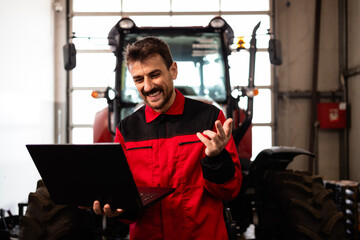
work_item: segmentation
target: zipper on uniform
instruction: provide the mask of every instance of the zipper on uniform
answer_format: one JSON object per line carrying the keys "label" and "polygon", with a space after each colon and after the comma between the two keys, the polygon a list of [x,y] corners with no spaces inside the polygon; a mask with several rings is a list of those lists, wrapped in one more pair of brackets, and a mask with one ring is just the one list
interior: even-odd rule
{"label": "zipper on uniform", "polygon": [[141,147],[136,147],[125,149],[127,150],[131,150],[146,149],[152,149],[152,146],[145,146]]}
{"label": "zipper on uniform", "polygon": [[179,144],[180,146],[188,144],[197,143],[202,141],[198,140],[196,141],[184,142],[180,142]]}

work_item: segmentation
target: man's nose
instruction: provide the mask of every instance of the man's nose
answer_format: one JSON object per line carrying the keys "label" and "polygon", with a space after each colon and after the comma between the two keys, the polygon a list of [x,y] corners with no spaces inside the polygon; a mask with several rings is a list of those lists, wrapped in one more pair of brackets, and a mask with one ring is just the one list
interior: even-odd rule
{"label": "man's nose", "polygon": [[144,80],[144,91],[147,92],[151,90],[152,90],[153,86],[152,80],[148,77],[145,77]]}

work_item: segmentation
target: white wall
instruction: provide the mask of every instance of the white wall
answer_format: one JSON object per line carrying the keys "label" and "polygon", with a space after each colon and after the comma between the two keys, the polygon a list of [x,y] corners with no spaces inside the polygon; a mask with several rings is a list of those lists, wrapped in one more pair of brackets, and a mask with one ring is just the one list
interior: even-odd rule
{"label": "white wall", "polygon": [[25,144],[30,143],[52,143],[54,139],[53,127],[54,121],[54,49],[52,1],[41,0],[0,0],[0,115],[0,208],[9,209],[15,214],[19,213],[16,205],[20,202],[26,202],[29,193],[35,191],[37,180],[40,178],[26,149]]}
{"label": "white wall", "polygon": [[[356,181],[360,181],[360,148],[359,146],[360,128],[360,75],[356,75],[348,79],[349,99],[351,113],[350,124],[349,142],[350,174],[350,178]],[[360,41],[360,31],[359,27],[360,23],[360,2],[357,0],[348,0],[349,18],[349,68],[351,69],[356,68],[360,68],[360,49],[359,45]]]}
{"label": "white wall", "polygon": [[[282,43],[283,64],[277,70],[277,75],[280,91],[311,90],[314,43],[315,9],[316,1],[312,0],[291,1],[283,0],[276,0],[277,6],[276,10],[277,16],[276,24],[278,37]],[[327,0],[322,2],[318,82],[318,90],[324,92],[339,90],[339,49],[338,0]],[[302,148],[309,149],[310,117],[311,104],[309,99],[291,99],[286,97],[279,100],[279,124],[278,128],[279,134],[279,145],[297,146]],[[349,134],[349,179],[355,181],[360,181],[360,150],[359,146],[360,128],[360,81],[360,74],[348,79],[348,87],[350,119]],[[318,148],[319,174],[328,180],[338,180],[340,176],[339,172],[340,162],[345,160],[340,158],[340,132],[336,130],[319,129],[318,134]],[[349,69],[360,68],[360,50],[359,46],[360,34],[359,24],[360,4],[359,0],[348,0],[348,22],[349,26],[348,33]],[[289,167],[298,170],[308,170],[308,158],[294,161]]]}
{"label": "white wall", "polygon": [[[312,87],[314,50],[315,20],[315,9],[316,1],[312,0],[290,1],[280,0],[275,2],[277,3],[277,17],[276,21],[277,33],[277,37],[282,41],[282,48],[283,64],[278,67],[277,76],[279,87],[279,91],[310,91]],[[339,86],[338,35],[338,0],[322,1],[321,15],[320,44],[318,72],[318,91],[328,92],[337,90]],[[294,146],[309,150],[310,135],[311,99],[307,98],[298,99],[285,97],[284,99],[279,99],[278,104],[279,109],[278,116],[279,145]],[[318,132],[318,148],[317,156],[319,164],[319,174],[326,179],[339,179],[339,151],[340,147],[338,131],[325,130],[320,129]],[[298,170],[308,170],[308,157],[302,158],[301,157],[290,164],[290,168]]]}

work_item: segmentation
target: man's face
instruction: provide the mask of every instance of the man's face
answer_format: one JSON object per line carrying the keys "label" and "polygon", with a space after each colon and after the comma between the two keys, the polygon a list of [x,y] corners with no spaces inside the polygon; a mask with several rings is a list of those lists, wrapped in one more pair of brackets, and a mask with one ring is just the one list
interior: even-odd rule
{"label": "man's face", "polygon": [[154,109],[156,112],[163,113],[167,111],[170,108],[174,101],[176,96],[173,81],[177,76],[177,66],[175,61],[169,69],[167,69],[163,59],[160,55],[156,54],[156,55],[151,56],[142,62],[137,61],[129,64],[128,68],[131,75],[139,93],[147,105]]}

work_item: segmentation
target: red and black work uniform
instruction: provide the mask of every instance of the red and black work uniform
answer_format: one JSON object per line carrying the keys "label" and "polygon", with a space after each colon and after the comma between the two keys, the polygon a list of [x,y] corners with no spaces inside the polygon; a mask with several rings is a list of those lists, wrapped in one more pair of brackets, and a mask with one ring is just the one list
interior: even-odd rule
{"label": "red and black work uniform", "polygon": [[212,239],[217,240],[228,239],[226,228],[223,216],[223,207],[222,200],[230,200],[236,197],[240,190],[242,178],[239,160],[233,138],[228,143],[223,151],[217,157],[209,157],[205,155],[205,145],[197,138],[196,133],[211,130],[216,131],[214,124],[218,118],[223,124],[225,120],[224,113],[214,106],[184,97],[177,89],[177,95],[174,103],[165,114],[159,114],[148,106],[144,106],[121,122],[117,128],[115,141],[124,144],[129,164],[135,179],[136,185],[154,187],[158,186],[176,188],[175,192],[162,200],[147,208],[137,220],[130,225],[130,239],[153,240],[157,239],[174,240],[180,239],[185,240],[208,240]]}

